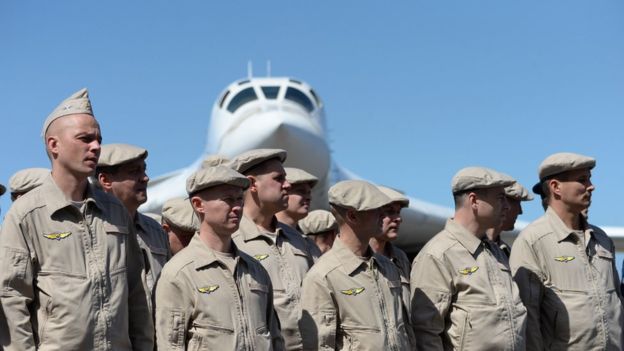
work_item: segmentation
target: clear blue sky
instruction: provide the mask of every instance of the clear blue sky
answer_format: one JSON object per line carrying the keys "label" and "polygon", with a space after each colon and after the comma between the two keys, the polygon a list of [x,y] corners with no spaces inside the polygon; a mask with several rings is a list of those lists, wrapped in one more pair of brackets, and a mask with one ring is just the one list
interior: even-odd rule
{"label": "clear blue sky", "polygon": [[[597,188],[590,214],[592,223],[624,226],[621,202],[624,192],[622,119],[624,115],[624,3],[620,1],[555,0],[557,1],[415,1],[393,2],[332,1],[8,1],[0,2],[0,182],[6,184],[11,174],[24,167],[49,166],[39,134],[44,118],[60,101],[81,87],[88,87],[106,142],[127,142],[149,149],[148,170],[152,177],[189,165],[203,150],[212,104],[227,84],[246,75],[247,60],[253,60],[255,75],[265,75],[265,60],[271,60],[273,76],[293,76],[310,83],[324,100],[334,158],[341,164],[367,179],[401,189],[415,198],[450,207],[450,179],[457,170],[468,165],[484,165],[509,173],[528,187],[536,181],[538,163],[551,152],[572,151],[596,157],[599,162],[593,176]],[[538,202],[526,204],[522,220],[531,221],[543,212]],[[3,214],[10,207],[7,195],[0,198]]]}

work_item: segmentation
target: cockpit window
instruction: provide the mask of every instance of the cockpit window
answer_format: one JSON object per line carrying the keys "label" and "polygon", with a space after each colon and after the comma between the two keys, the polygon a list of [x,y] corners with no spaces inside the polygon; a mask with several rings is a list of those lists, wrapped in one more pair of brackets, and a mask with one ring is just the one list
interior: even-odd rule
{"label": "cockpit window", "polygon": [[321,105],[321,102],[318,96],[313,89],[310,89],[310,92],[312,96],[313,96],[316,101],[317,105]]}
{"label": "cockpit window", "polygon": [[312,102],[304,93],[299,90],[292,87],[288,87],[284,98],[295,102],[303,106],[308,112],[312,112],[314,108],[314,106]]}
{"label": "cockpit window", "polygon": [[267,99],[276,99],[279,92],[280,87],[278,86],[264,86],[263,85],[262,90],[264,94]]}
{"label": "cockpit window", "polygon": [[219,106],[221,108],[223,108],[223,103],[224,105],[225,100],[229,94],[230,93],[229,89],[223,96],[220,101]]}
{"label": "cockpit window", "polygon": [[233,113],[240,107],[245,104],[249,102],[257,99],[257,95],[252,87],[250,87],[242,90],[233,97],[230,102],[227,109],[232,113]]}

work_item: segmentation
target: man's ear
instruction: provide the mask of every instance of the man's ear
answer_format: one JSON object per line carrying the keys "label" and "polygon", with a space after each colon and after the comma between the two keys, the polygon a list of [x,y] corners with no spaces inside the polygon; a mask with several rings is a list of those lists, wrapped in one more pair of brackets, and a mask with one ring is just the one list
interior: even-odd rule
{"label": "man's ear", "polygon": [[109,192],[111,191],[112,187],[112,179],[111,175],[104,172],[102,172],[97,175],[97,179],[100,185],[104,191]]}
{"label": "man's ear", "polygon": [[559,196],[560,196],[561,189],[560,184],[561,186],[561,182],[559,180],[555,179],[552,179],[548,180],[547,184],[550,190],[551,194],[553,194]]}
{"label": "man's ear", "polygon": [[477,210],[478,204],[477,199],[478,201],[478,195],[474,192],[470,192],[466,197],[466,201],[468,202],[470,206],[473,210]]}
{"label": "man's ear", "polygon": [[351,209],[347,209],[345,212],[345,220],[349,223],[354,223],[358,221],[357,211]]}
{"label": "man's ear", "polygon": [[57,157],[55,156],[58,155],[59,151],[58,142],[59,144],[58,138],[55,136],[47,136],[46,139],[46,150],[52,159]]}
{"label": "man's ear", "polygon": [[191,204],[193,208],[196,213],[205,213],[203,206],[203,204],[201,198],[198,196],[192,196],[190,200]]}
{"label": "man's ear", "polygon": [[163,229],[166,233],[169,233],[170,229],[169,223],[168,225],[166,222],[163,222],[161,225]]}
{"label": "man's ear", "polygon": [[256,176],[250,175],[248,175],[247,178],[249,179],[250,183],[249,188],[248,186],[247,191],[256,192],[257,192],[257,180]]}

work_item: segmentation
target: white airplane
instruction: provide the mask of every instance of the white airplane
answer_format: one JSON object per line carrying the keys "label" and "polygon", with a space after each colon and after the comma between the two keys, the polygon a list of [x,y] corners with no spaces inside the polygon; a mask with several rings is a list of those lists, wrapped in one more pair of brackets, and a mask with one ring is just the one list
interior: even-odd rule
{"label": "white airplane", "polygon": [[[301,168],[318,177],[319,181],[313,190],[311,208],[323,208],[327,206],[327,191],[333,183],[347,179],[363,179],[333,162],[327,139],[326,123],[323,104],[318,95],[307,83],[291,78],[267,77],[242,79],[231,84],[220,94],[213,107],[206,148],[203,154],[190,166],[153,179],[148,183],[148,201],[139,209],[143,212],[160,212],[164,202],[173,197],[186,196],[185,183],[188,176],[200,167],[203,160],[209,155],[221,155],[230,159],[245,151],[258,148],[279,148],[287,150],[288,155],[284,166]],[[410,206],[402,211],[403,221],[396,244],[412,255],[444,226],[446,219],[452,216],[453,210],[416,199],[410,197]],[[605,228],[616,241],[619,250],[624,249],[624,228]],[[512,241],[517,232],[503,233],[506,240]],[[527,223],[518,223],[517,227],[522,228]]]}

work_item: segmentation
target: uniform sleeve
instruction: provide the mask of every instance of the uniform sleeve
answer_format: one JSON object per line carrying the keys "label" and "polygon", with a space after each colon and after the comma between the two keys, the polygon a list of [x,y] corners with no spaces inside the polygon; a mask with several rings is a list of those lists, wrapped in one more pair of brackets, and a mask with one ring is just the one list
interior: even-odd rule
{"label": "uniform sleeve", "polygon": [[329,288],[325,279],[314,275],[307,275],[304,279],[302,285],[302,316],[299,322],[299,327],[301,332],[304,350],[334,350],[336,346],[337,320],[337,308],[333,298],[333,294]]}
{"label": "uniform sleeve", "polygon": [[534,251],[531,246],[524,237],[520,236],[515,241],[511,252],[510,261],[513,276],[519,290],[521,299],[527,310],[527,315],[526,332],[527,350],[542,350],[544,346],[541,332],[540,319],[540,308],[544,293],[543,282],[543,277]]}
{"label": "uniform sleeve", "polygon": [[180,281],[163,274],[156,287],[155,301],[155,311],[156,341],[158,350],[186,350],[186,331],[191,319],[193,304],[192,298],[188,294],[189,289],[185,289]]}
{"label": "uniform sleeve", "polygon": [[270,278],[266,272],[266,279],[269,285],[269,292],[267,300],[267,324],[269,328],[271,335],[273,350],[278,351],[285,350],[285,343],[282,335],[281,334],[280,326],[277,315],[274,308],[273,299],[273,290]]}
{"label": "uniform sleeve", "polygon": [[14,214],[10,210],[5,219],[0,234],[0,306],[3,310],[7,328],[0,331],[0,345],[4,346],[5,350],[32,350],[36,349],[30,317],[30,312],[34,299],[33,274],[33,264],[23,228]]}
{"label": "uniform sleeve", "polygon": [[129,219],[128,224],[129,231],[126,258],[127,263],[128,295],[129,325],[129,334],[131,343],[134,350],[152,350],[154,343],[154,327],[147,297],[144,286],[143,274],[145,269],[142,251],[139,246],[136,233]]}
{"label": "uniform sleeve", "polygon": [[453,291],[452,283],[453,277],[441,261],[423,251],[413,262],[410,279],[412,323],[417,350],[444,350],[442,336],[445,326],[445,319],[448,313]]}

